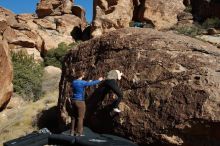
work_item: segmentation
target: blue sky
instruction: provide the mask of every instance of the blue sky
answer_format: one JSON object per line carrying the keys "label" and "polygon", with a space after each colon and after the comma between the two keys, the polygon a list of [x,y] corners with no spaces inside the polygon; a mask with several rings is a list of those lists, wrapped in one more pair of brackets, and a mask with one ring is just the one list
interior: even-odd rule
{"label": "blue sky", "polygon": [[[0,0],[0,6],[1,6],[8,9],[17,14],[26,13],[35,13],[36,5],[39,0]],[[93,12],[92,8],[93,4],[93,0],[75,0],[74,5],[79,5],[86,9],[86,17],[88,22],[91,22],[92,18],[92,14]]]}

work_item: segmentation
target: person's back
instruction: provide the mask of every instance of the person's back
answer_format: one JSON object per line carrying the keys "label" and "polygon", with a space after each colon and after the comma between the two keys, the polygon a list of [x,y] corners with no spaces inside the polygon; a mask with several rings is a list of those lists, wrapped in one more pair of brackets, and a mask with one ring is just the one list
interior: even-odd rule
{"label": "person's back", "polygon": [[84,92],[85,88],[85,87],[90,86],[92,86],[100,82],[101,81],[97,80],[89,82],[82,80],[76,79],[78,80],[74,80],[72,83],[73,93],[72,99],[74,100],[78,100],[82,101],[86,100],[84,99],[85,95],[84,96],[85,90]]}

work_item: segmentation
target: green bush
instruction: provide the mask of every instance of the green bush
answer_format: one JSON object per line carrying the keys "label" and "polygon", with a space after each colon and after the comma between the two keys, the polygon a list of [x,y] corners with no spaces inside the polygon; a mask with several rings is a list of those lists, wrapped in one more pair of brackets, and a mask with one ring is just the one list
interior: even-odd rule
{"label": "green bush", "polygon": [[44,54],[44,65],[47,66],[53,66],[61,68],[63,59],[65,55],[68,51],[69,50],[74,46],[80,43],[81,42],[75,42],[77,43],[73,43],[69,45],[68,45],[64,43],[60,43],[57,48],[49,50]]}
{"label": "green bush", "polygon": [[220,27],[220,19],[216,17],[214,18],[209,18],[204,21],[202,25],[203,27],[207,29],[208,28],[216,28]]}
{"label": "green bush", "polygon": [[43,65],[40,63],[35,62],[34,58],[26,53],[21,51],[20,52],[14,53],[12,51],[12,60],[14,72],[14,80],[13,78],[14,91],[20,95],[26,100],[37,101],[39,98],[42,94],[42,83],[43,69]]}
{"label": "green bush", "polygon": [[178,33],[186,35],[193,37],[202,33],[203,30],[198,26],[183,26],[181,27],[176,27],[175,29]]}

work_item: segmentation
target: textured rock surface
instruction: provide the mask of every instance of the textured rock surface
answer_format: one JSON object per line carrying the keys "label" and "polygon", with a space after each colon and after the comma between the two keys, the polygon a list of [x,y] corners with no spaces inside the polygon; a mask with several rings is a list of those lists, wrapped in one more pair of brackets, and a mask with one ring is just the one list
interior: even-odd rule
{"label": "textured rock surface", "polygon": [[171,27],[177,23],[178,22],[177,15],[183,11],[185,7],[183,3],[183,0],[173,0],[168,2],[165,0],[141,0],[143,1],[135,0],[116,0],[111,1],[109,0],[95,0],[94,3],[94,16],[92,30],[92,35],[93,37],[98,36],[106,32],[108,32],[116,29],[128,27],[130,22],[132,21],[146,22],[150,24],[157,29],[166,29]]}
{"label": "textured rock surface", "polygon": [[184,12],[186,11],[182,12],[177,15],[178,21],[177,26],[181,27],[192,26],[194,21],[193,20],[193,15],[189,12]]}
{"label": "textured rock surface", "polygon": [[196,37],[198,38],[205,41],[217,46],[220,46],[220,34],[216,34],[218,35],[201,35]]}
{"label": "textured rock surface", "polygon": [[51,1],[44,0],[40,0],[40,3],[37,4],[37,7],[36,12],[39,18],[40,18],[51,15],[55,15],[70,14],[72,13],[73,0],[49,0]]}
{"label": "textured rock surface", "polygon": [[192,11],[194,15],[195,15],[197,19],[202,20],[206,19],[207,18],[214,17],[212,18],[216,17],[220,18],[220,4],[219,0],[192,0],[191,3],[192,7]]}
{"label": "textured rock surface", "polygon": [[[11,49],[16,51],[23,48],[32,48],[37,50],[28,52],[34,52],[34,55],[39,57],[39,52],[46,51],[53,48],[57,47],[59,43],[64,42],[68,44],[74,42],[74,40],[71,35],[72,32],[75,27],[79,27],[83,30],[85,25],[86,23],[85,17],[85,13],[81,13],[81,17],[71,14],[64,14],[57,16],[44,16],[44,18],[39,18],[32,14],[24,14],[16,15],[9,11],[3,8],[0,8],[0,15],[1,17],[0,22],[1,26],[0,31],[2,38],[7,40]],[[55,3],[55,0],[50,3]],[[71,8],[72,11],[72,5]]]}
{"label": "textured rock surface", "polygon": [[133,0],[94,0],[94,17],[92,25],[92,36],[94,37],[102,35],[103,33],[111,31],[117,29],[127,27],[129,27],[129,23],[131,22],[133,15],[133,8],[134,10],[133,4]]}
{"label": "textured rock surface", "polygon": [[124,78],[119,82],[124,92],[124,97],[120,105],[122,113],[114,115],[108,109],[111,100],[107,96],[104,101],[100,101],[97,94],[93,99],[92,92],[96,89],[92,88],[87,89],[88,100],[87,115],[86,123],[95,130],[101,132],[110,132],[128,138],[141,144],[147,144],[151,143],[155,144],[164,143],[176,145],[182,144],[187,146],[210,145],[219,145],[220,115],[220,110],[219,106],[220,102],[220,50],[209,44],[192,38],[174,34],[170,32],[165,33],[156,31],[151,29],[142,29],[128,28],[111,32],[99,38],[93,39],[82,44],[68,53],[65,58],[60,85],[60,93],[58,105],[61,117],[65,118],[66,114],[66,98],[71,96],[71,82],[74,75],[73,69],[82,69],[86,71],[86,79],[95,79],[100,76],[105,75],[110,69],[119,69],[125,74]]}
{"label": "textured rock surface", "polygon": [[10,58],[9,52],[9,48],[7,42],[5,41],[0,40],[0,86],[1,84],[0,93],[0,111],[5,108],[11,97],[13,91],[12,78],[13,80],[12,64]]}
{"label": "textured rock surface", "polygon": [[0,30],[0,34],[2,34],[5,30],[7,27],[9,23],[14,23],[12,22],[16,21],[14,17],[16,15],[14,14],[10,11],[1,7],[0,8],[0,27],[1,25]]}
{"label": "textured rock surface", "polygon": [[140,8],[138,16],[139,17],[138,20],[145,21],[149,21],[156,27],[154,28],[160,29],[169,28],[176,24],[178,20],[177,19],[177,15],[184,10],[183,0],[172,0],[168,2],[169,1],[163,0],[143,0],[142,2],[141,0]]}
{"label": "textured rock surface", "polygon": [[[65,14],[61,16],[48,16],[43,19],[49,21],[45,23],[44,24],[42,20],[41,23],[42,29],[35,29],[35,30],[42,39],[43,41],[43,50],[48,50],[57,47],[59,43],[64,42],[68,44],[73,42],[74,40],[71,35],[71,33],[74,28],[75,27],[79,27],[81,24],[82,23],[80,19],[76,16],[68,14]],[[54,25],[56,26],[56,29],[48,29],[44,27],[48,27],[47,23],[51,23],[51,26]]]}

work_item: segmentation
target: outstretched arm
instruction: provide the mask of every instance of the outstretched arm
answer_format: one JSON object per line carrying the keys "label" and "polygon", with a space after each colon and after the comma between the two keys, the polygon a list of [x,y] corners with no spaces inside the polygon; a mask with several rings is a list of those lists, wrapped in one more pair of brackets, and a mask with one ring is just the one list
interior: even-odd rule
{"label": "outstretched arm", "polygon": [[84,86],[92,86],[97,84],[103,80],[103,78],[101,77],[97,80],[87,82],[89,81],[85,81],[84,83]]}
{"label": "outstretched arm", "polygon": [[92,86],[97,84],[101,81],[99,80],[96,80],[92,81],[88,81],[90,82],[86,81],[84,82],[84,86]]}

